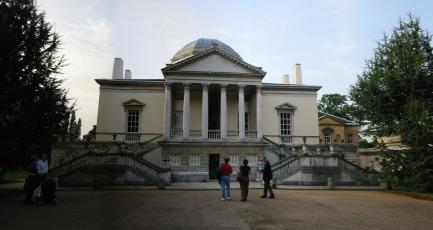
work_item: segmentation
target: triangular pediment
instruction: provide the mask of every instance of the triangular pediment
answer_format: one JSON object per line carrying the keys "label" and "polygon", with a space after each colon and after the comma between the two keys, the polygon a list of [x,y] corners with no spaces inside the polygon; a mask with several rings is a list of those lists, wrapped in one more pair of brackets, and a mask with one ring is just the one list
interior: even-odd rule
{"label": "triangular pediment", "polygon": [[319,119],[319,124],[336,125],[343,125],[346,123],[342,121],[331,117],[329,116],[325,116],[320,118]]}
{"label": "triangular pediment", "polygon": [[276,110],[287,110],[292,111],[297,109],[297,107],[291,104],[286,102],[286,103],[281,104],[275,107]]}
{"label": "triangular pediment", "polygon": [[217,49],[212,49],[177,62],[172,64],[168,64],[165,68],[162,69],[163,73],[204,73],[208,74],[217,73],[225,73],[247,75],[256,75],[263,76],[267,73],[263,71],[262,72],[261,68],[251,65],[239,59],[233,57],[221,50]]}
{"label": "triangular pediment", "polygon": [[319,122],[326,123],[344,124],[347,125],[357,125],[357,123],[353,121],[345,119],[346,118],[339,117],[332,114],[325,113],[323,112],[319,112]]}
{"label": "triangular pediment", "polygon": [[131,100],[128,100],[122,103],[123,106],[144,106],[146,105],[142,102],[138,100],[134,99],[129,99]]}
{"label": "triangular pediment", "polygon": [[240,73],[244,74],[249,73],[255,73],[246,68],[228,59],[227,59],[216,53],[197,60],[187,65],[183,66],[178,69],[180,71],[187,71],[210,72],[217,72],[236,73]]}

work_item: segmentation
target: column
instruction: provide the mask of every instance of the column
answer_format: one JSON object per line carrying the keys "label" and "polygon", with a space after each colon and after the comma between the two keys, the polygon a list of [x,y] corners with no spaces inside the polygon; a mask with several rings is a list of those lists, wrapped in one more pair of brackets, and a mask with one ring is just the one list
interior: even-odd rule
{"label": "column", "polygon": [[220,125],[221,139],[226,139],[227,135],[227,102],[226,89],[227,85],[226,84],[222,84],[221,86],[221,90],[220,111]]}
{"label": "column", "polygon": [[238,92],[238,104],[239,122],[239,138],[242,140],[246,139],[245,138],[245,113],[244,94],[244,90],[245,86],[243,85],[239,85]]}
{"label": "column", "polygon": [[164,138],[166,139],[170,138],[170,132],[171,126],[170,128],[171,118],[171,83],[165,83],[165,97],[164,116]]}
{"label": "column", "polygon": [[183,137],[184,139],[188,139],[189,138],[189,134],[190,112],[190,84],[184,84],[184,92],[183,111]]}
{"label": "column", "polygon": [[210,85],[206,84],[203,84],[202,93],[202,138],[204,139],[208,139],[208,86]]}
{"label": "column", "polygon": [[259,141],[261,140],[263,136],[262,131],[262,87],[261,85],[256,87],[256,118],[257,134],[257,138]]}

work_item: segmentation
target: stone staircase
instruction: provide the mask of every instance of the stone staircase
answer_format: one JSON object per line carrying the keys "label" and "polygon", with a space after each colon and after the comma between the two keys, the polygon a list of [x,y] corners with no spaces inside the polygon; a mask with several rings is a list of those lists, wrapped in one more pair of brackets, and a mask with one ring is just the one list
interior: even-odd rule
{"label": "stone staircase", "polygon": [[[115,171],[120,168],[129,170],[138,176],[142,178],[145,184],[157,184],[161,183],[161,174],[165,173],[166,170],[145,160],[138,158],[135,154],[121,153],[100,153],[90,152],[66,162],[59,166],[50,170],[49,176],[53,178],[58,178],[60,184],[62,184],[63,180],[67,181],[67,178],[75,173],[80,173],[83,169],[87,170],[86,176],[91,178],[81,178],[84,185],[89,181],[93,183],[94,179],[92,175],[96,174],[103,168],[105,174]],[[109,184],[111,182],[103,181],[99,181],[99,183]],[[77,184],[82,184],[78,182]]]}
{"label": "stone staircase", "polygon": [[377,172],[372,171],[368,171],[337,155],[325,154],[319,155],[311,155],[305,154],[296,156],[288,157],[272,165],[273,174],[277,184],[317,185],[326,185],[328,178],[334,178],[337,185],[378,185],[379,183],[377,176]]}

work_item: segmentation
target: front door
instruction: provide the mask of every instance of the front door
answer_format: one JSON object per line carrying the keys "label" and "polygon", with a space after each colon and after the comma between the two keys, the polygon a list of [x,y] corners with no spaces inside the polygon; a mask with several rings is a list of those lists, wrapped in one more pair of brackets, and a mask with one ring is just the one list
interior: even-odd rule
{"label": "front door", "polygon": [[220,159],[220,155],[218,154],[209,154],[209,179],[217,179],[216,176],[215,171],[218,167],[219,168]]}

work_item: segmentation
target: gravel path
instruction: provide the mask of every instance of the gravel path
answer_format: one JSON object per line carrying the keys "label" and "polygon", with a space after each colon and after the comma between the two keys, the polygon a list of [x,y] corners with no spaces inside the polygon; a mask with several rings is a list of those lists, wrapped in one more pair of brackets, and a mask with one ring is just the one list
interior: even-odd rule
{"label": "gravel path", "polygon": [[218,191],[174,191],[142,190],[123,190],[121,191],[79,191],[59,192],[59,200],[57,206],[24,206],[21,202],[23,197],[13,196],[0,198],[0,229],[29,229],[33,230],[66,229],[214,229],[296,229],[393,229],[433,229],[433,202],[377,191],[316,191],[294,190],[276,190],[277,200],[259,198],[262,190],[251,190],[248,202],[239,202],[239,190],[233,191],[233,201],[220,201]]}

